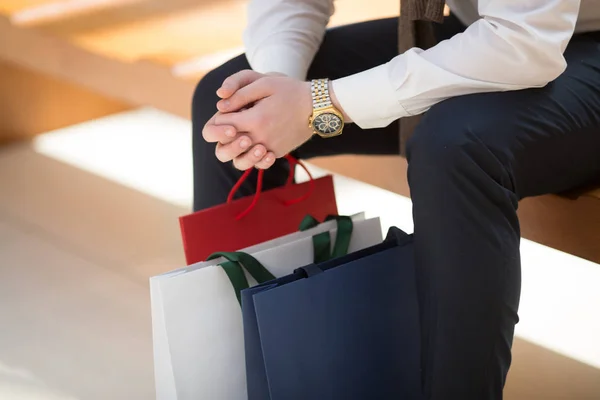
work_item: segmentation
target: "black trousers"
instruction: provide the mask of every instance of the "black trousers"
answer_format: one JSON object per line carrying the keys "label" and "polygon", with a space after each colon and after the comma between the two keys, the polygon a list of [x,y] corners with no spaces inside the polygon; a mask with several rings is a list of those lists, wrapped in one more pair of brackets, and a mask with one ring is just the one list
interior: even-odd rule
{"label": "black trousers", "polygon": [[[564,191],[600,178],[600,33],[575,35],[566,51],[567,71],[544,88],[456,97],[437,104],[427,112],[407,146],[408,175],[413,207],[422,329],[422,364],[424,393],[428,399],[500,399],[511,360],[511,349],[520,296],[520,229],[516,211],[519,200],[525,197]],[[309,71],[309,78],[337,78],[365,70],[388,61],[396,55],[397,19],[387,19],[329,29]],[[241,55],[209,73],[198,85],[193,101],[194,208],[198,210],[224,202],[228,192],[240,175],[230,164],[222,164],[214,157],[215,146],[204,142],[201,135],[202,126],[216,111],[216,90],[226,77],[249,66],[245,57]],[[363,131],[355,125],[349,124],[341,136],[330,139],[314,138],[298,149],[295,155],[302,159],[333,154],[399,154],[399,142],[397,122],[385,128]],[[265,175],[265,188],[283,185],[289,168],[285,161],[279,161]],[[447,38],[464,29],[456,19],[448,18],[439,31],[440,38]],[[255,177],[242,187],[240,195],[251,195],[254,191]]]}

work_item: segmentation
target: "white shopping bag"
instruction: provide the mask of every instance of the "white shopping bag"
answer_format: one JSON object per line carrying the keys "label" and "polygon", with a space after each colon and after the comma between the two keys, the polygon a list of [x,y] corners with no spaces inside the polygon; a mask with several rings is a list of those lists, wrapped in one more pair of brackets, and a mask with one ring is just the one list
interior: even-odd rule
{"label": "white shopping bag", "polygon": [[[247,400],[241,309],[227,275],[218,264],[225,260],[218,259],[197,264],[155,277],[150,279],[151,292],[156,388],[158,400],[197,400]],[[330,232],[332,244],[337,230],[336,221],[329,221],[307,231],[295,233],[243,250],[255,257],[276,277],[288,275],[295,269],[313,263],[313,249],[312,236],[322,232]],[[353,252],[382,242],[382,233],[379,218],[364,220],[364,215],[353,216],[354,226],[349,251]],[[248,282],[252,285],[257,283],[248,275]]]}
{"label": "white shopping bag", "polygon": [[[165,399],[176,399],[175,383],[164,319],[162,304],[162,295],[159,289],[159,280],[190,272],[202,268],[219,264],[225,260],[221,258],[187,266],[150,279],[152,311],[153,339],[156,391],[158,400]],[[334,229],[336,225],[336,221],[328,221],[310,229],[296,232],[262,243],[241,250],[251,254],[306,238],[310,238],[314,235]],[[364,213],[359,213],[351,217],[354,223],[365,219]],[[256,284],[252,278],[248,277],[249,283]]]}

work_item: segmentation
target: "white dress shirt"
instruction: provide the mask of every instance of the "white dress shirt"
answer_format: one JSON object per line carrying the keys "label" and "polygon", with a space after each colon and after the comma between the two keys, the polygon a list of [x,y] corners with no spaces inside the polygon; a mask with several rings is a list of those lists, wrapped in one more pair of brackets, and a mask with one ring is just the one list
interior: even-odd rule
{"label": "white dress shirt", "polygon": [[[466,31],[440,43],[428,50],[414,48],[379,66],[332,82],[332,86],[340,105],[352,120],[364,129],[382,127],[401,117],[423,113],[433,105],[450,97],[479,92],[505,91],[544,86],[562,73],[567,65],[563,53],[574,32],[600,30],[600,0],[448,0],[447,4],[455,15],[468,27]],[[253,69],[260,72],[279,72],[304,80],[311,62],[321,43],[330,17],[334,11],[333,0],[250,0],[248,12],[248,24],[244,36],[247,57]]]}

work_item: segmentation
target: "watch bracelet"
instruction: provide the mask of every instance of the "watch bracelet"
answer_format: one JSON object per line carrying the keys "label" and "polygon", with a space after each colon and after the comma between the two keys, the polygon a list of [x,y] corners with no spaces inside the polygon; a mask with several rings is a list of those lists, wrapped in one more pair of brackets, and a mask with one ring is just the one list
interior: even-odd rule
{"label": "watch bracelet", "polygon": [[313,104],[313,109],[316,110],[332,106],[331,99],[329,93],[329,79],[325,78],[323,79],[315,79],[311,81],[311,92]]}

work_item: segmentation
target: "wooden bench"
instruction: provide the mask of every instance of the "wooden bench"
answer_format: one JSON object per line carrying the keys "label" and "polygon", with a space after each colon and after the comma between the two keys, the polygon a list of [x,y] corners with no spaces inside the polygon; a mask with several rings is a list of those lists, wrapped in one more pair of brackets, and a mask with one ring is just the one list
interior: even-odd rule
{"label": "wooden bench", "polygon": [[[208,71],[241,51],[246,0],[115,0],[77,1],[45,0],[0,0],[0,142],[26,138],[43,132],[138,106],[151,106],[189,119],[191,98],[196,82]],[[519,212],[524,237],[596,262],[600,262],[600,188],[585,193],[575,199],[557,196],[545,196],[523,200]],[[407,163],[399,157],[358,157],[344,156],[314,161],[319,166],[408,196],[408,186],[403,178]],[[375,2],[339,1],[332,25],[397,15],[399,2],[395,0],[379,0]]]}

